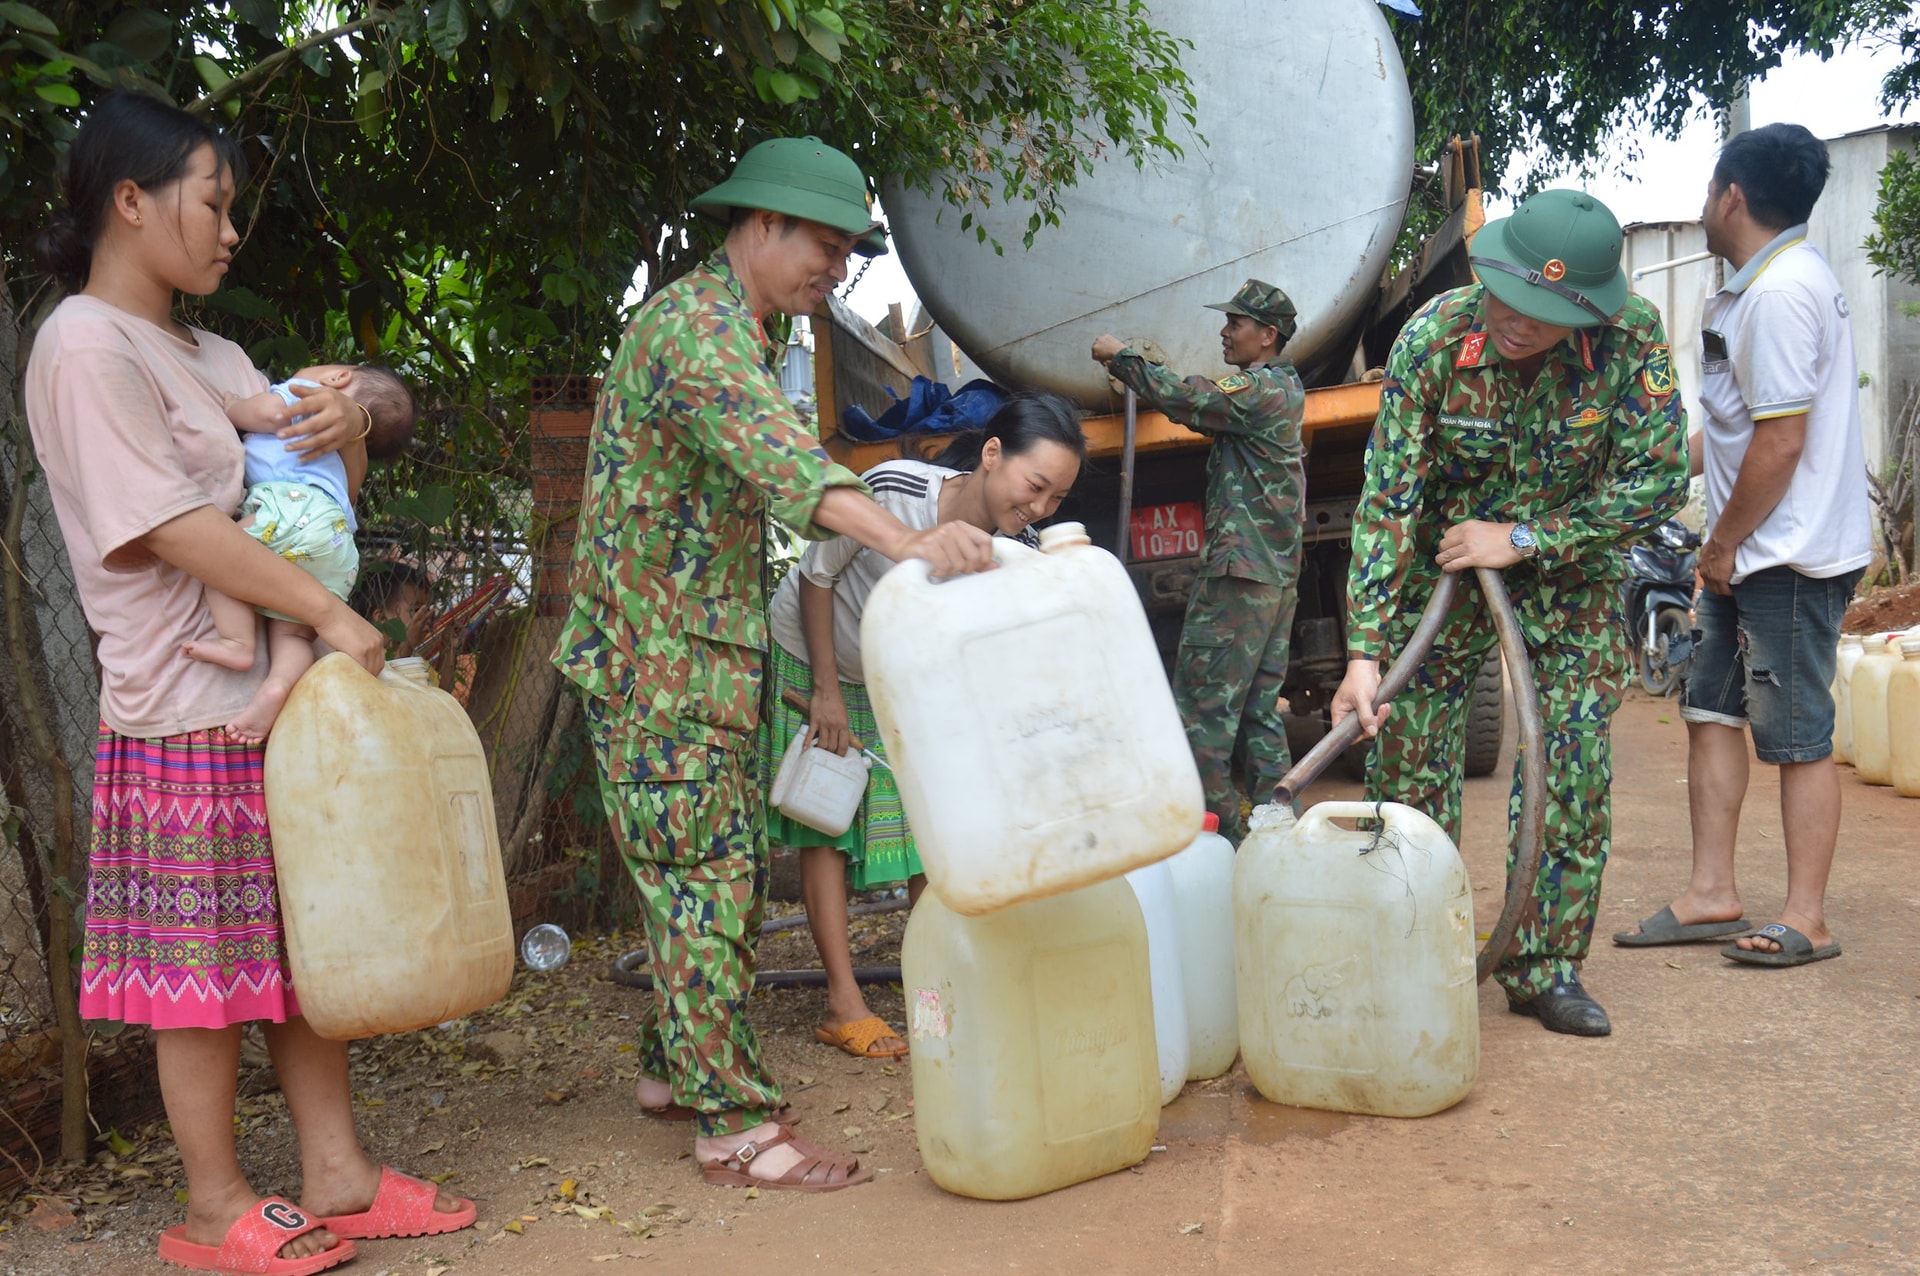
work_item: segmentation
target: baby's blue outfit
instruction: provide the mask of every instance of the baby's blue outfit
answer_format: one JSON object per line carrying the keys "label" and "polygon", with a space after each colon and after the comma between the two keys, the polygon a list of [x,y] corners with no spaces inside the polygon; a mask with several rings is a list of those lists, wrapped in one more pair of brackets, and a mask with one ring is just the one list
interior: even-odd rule
{"label": "baby's blue outfit", "polygon": [[[357,521],[352,508],[345,465],[338,451],[310,459],[301,458],[273,433],[248,433],[244,434],[245,458],[244,483],[250,488],[262,483],[281,482],[317,487],[333,498],[345,515],[348,533],[357,532]],[[296,385],[320,389],[319,383],[296,377],[269,388],[290,406],[297,406],[301,398],[290,388]],[[293,419],[295,423],[307,418],[303,415]]]}
{"label": "baby's blue outfit", "polygon": [[[304,568],[340,599],[346,600],[358,575],[359,556],[353,536],[358,527],[349,498],[346,468],[338,452],[302,459],[271,433],[244,432],[246,497],[240,511],[253,517],[247,532],[284,558]],[[289,387],[296,385],[315,386],[319,383],[296,379],[270,387],[291,407],[301,398]],[[297,618],[260,608],[269,617],[301,623]]]}

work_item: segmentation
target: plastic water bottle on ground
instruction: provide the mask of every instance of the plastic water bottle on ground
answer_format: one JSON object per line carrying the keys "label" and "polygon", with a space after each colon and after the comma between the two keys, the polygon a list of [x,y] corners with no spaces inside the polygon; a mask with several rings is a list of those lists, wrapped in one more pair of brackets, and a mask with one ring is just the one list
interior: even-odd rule
{"label": "plastic water bottle on ground", "polygon": [[571,942],[569,936],[559,925],[545,923],[530,928],[523,937],[520,948],[523,962],[532,971],[546,973],[558,970],[566,965],[571,955]]}

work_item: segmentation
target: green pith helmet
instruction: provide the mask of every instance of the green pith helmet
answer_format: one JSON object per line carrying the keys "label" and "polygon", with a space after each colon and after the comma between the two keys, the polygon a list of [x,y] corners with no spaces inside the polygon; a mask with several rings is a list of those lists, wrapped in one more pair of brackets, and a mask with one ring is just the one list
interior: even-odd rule
{"label": "green pith helmet", "polygon": [[[816,222],[862,239],[856,251],[872,256],[873,231],[878,227],[870,209],[865,179],[856,163],[849,156],[814,137],[770,139],[755,146],[742,156],[728,180],[692,199],[693,210],[725,222],[734,208],[765,210]],[[882,233],[879,251],[885,251]]]}
{"label": "green pith helmet", "polygon": [[1473,239],[1470,260],[1485,290],[1514,310],[1538,321],[1562,327],[1583,328],[1607,323],[1622,310],[1630,288],[1620,262],[1625,239],[1617,219],[1605,205],[1584,192],[1558,189],[1541,192],[1521,203],[1509,217],[1488,222]]}
{"label": "green pith helmet", "polygon": [[1247,279],[1230,300],[1222,303],[1206,303],[1206,307],[1227,313],[1244,315],[1260,324],[1277,328],[1283,341],[1291,338],[1297,329],[1297,310],[1285,292],[1276,286],[1257,279]]}

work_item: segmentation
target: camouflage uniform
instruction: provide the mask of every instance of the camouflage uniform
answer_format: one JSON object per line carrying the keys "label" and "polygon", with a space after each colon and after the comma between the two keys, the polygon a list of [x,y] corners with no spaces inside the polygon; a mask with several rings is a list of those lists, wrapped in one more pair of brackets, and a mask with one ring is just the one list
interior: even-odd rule
{"label": "camouflage uniform", "polygon": [[554,660],[581,693],[610,805],[613,831],[640,893],[656,990],[654,1020],[640,1029],[641,1061],[648,1075],[670,1079],[674,1101],[699,1111],[699,1133],[710,1136],[755,1127],[782,1102],[745,1017],[766,875],[763,811],[754,754],[766,637],[762,572],[765,517],[770,514],[803,536],[818,537],[812,515],[828,486],[865,487],[808,437],[770,373],[764,333],[724,252],[650,298],[620,342],[598,400],[571,584],[572,600]]}
{"label": "camouflage uniform", "polygon": [[1140,396],[1142,403],[1211,438],[1200,573],[1188,606],[1175,665],[1174,691],[1204,785],[1208,809],[1219,816],[1222,834],[1237,843],[1244,835],[1239,796],[1230,774],[1236,743],[1243,751],[1249,788],[1261,801],[1292,764],[1277,704],[1286,673],[1299,570],[1304,491],[1304,388],[1291,363],[1279,357],[1214,381],[1198,376],[1183,379],[1127,348],[1110,360],[1108,371]]}
{"label": "camouflage uniform", "polygon": [[[1632,296],[1612,323],[1575,331],[1550,352],[1530,388],[1490,348],[1482,313],[1481,284],[1441,294],[1408,321],[1393,346],[1352,537],[1349,644],[1351,655],[1385,660],[1406,642],[1431,591],[1440,536],[1463,520],[1530,523],[1539,552],[1504,573],[1533,664],[1546,744],[1546,849],[1533,912],[1496,976],[1515,1000],[1528,1000],[1575,971],[1587,951],[1610,840],[1610,722],[1630,674],[1629,643],[1617,606],[1626,565],[1619,547],[1676,513],[1686,498],[1688,464],[1683,413],[1661,320],[1649,302]],[[1496,638],[1478,587],[1467,581],[1430,655],[1382,728],[1368,773],[1368,798],[1399,801],[1430,813],[1459,841],[1462,737],[1475,676]],[[1517,826],[1520,792],[1516,766],[1509,827]]]}

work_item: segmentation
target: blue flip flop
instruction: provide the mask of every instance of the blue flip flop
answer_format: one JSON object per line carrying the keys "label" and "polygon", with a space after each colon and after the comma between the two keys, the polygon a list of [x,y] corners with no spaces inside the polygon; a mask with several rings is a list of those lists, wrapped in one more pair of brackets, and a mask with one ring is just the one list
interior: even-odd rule
{"label": "blue flip flop", "polygon": [[1741,949],[1737,944],[1730,944],[1722,949],[1722,956],[1738,963],[1764,967],[1793,967],[1840,956],[1842,948],[1837,941],[1816,948],[1804,934],[1782,923],[1773,923],[1759,929],[1754,935],[1772,940],[1782,946],[1778,952],[1764,952]]}

